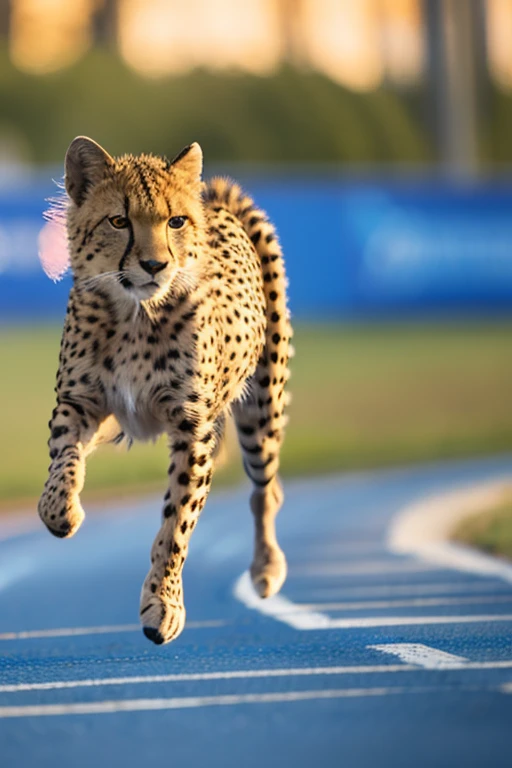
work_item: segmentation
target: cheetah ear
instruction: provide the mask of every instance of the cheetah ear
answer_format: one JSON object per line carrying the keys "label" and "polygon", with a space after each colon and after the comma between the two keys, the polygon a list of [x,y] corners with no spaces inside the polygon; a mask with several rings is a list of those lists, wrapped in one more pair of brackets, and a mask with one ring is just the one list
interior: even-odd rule
{"label": "cheetah ear", "polygon": [[65,159],[65,184],[68,195],[78,207],[83,203],[88,189],[93,186],[104,178],[109,168],[113,166],[114,160],[102,147],[92,140],[81,135],[72,141],[67,151]]}
{"label": "cheetah ear", "polygon": [[190,145],[184,148],[171,162],[171,170],[177,169],[185,173],[196,180],[200,180],[202,171],[203,161],[203,154],[200,146],[196,141]]}

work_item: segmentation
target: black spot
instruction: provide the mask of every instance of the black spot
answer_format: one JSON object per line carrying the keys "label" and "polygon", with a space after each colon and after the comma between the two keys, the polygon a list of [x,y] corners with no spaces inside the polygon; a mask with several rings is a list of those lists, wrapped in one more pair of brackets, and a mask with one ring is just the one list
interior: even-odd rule
{"label": "black spot", "polygon": [[180,431],[187,432],[192,432],[194,429],[194,423],[187,419],[183,419],[179,426]]}
{"label": "black spot", "polygon": [[63,435],[68,433],[69,432],[69,428],[64,425],[60,425],[62,426],[57,426],[52,429],[51,435],[52,439],[57,439]]}
{"label": "black spot", "polygon": [[269,376],[267,376],[265,377],[259,381],[260,386],[264,387],[265,388],[269,386],[270,384],[270,380]]}
{"label": "black spot", "polygon": [[170,518],[172,516],[176,515],[176,508],[174,504],[167,504],[164,508],[163,514],[166,519]]}
{"label": "black spot", "polygon": [[272,337],[272,341],[276,344],[277,344],[280,342],[281,338],[279,334],[278,333],[274,333]]}
{"label": "black spot", "polygon": [[271,291],[269,294],[269,298],[273,301],[277,300],[278,296],[278,293],[275,291]]}
{"label": "black spot", "polygon": [[189,475],[185,472],[182,472],[178,477],[178,483],[181,485],[188,485],[190,479]]}
{"label": "black spot", "polygon": [[164,355],[162,355],[155,360],[153,364],[153,367],[155,371],[159,371],[160,370],[164,371],[166,367],[166,360]]}
{"label": "black spot", "polygon": [[112,357],[108,356],[103,360],[103,365],[107,371],[113,371],[114,367],[114,363]]}

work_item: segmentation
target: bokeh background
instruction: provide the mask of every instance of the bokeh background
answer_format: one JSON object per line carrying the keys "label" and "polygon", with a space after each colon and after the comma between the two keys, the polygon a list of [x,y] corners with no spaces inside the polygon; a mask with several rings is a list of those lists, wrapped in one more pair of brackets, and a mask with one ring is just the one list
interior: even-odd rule
{"label": "bokeh background", "polygon": [[[89,0],[0,0],[0,506],[7,508],[38,496],[47,468],[47,423],[53,404],[53,387],[69,277],[55,285],[44,275],[38,259],[37,242],[47,198],[56,194],[66,148],[75,135],[88,134],[113,153],[148,151],[172,156],[195,139],[202,144],[209,173],[237,176],[276,222],[286,254],[295,336],[290,423],[283,459],[284,474],[318,473],[511,450],[512,439],[512,0]],[[88,495],[126,492],[165,487],[166,441],[125,452],[103,447],[91,458],[87,481]],[[232,438],[217,483],[242,477]]]}

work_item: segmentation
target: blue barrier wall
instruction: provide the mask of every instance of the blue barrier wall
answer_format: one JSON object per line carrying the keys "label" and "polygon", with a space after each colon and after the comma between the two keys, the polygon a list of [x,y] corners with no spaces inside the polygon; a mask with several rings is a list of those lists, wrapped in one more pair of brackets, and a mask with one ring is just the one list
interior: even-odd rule
{"label": "blue barrier wall", "polygon": [[[512,310],[512,182],[492,181],[466,187],[432,180],[403,181],[330,179],[294,176],[280,179],[244,179],[245,186],[276,223],[284,247],[290,281],[290,304],[295,317],[324,318],[432,313],[448,310],[487,312]],[[46,198],[56,193],[48,172],[48,179],[0,189],[0,320],[59,318],[64,314],[69,278],[56,285],[45,276],[37,258],[37,240]]]}

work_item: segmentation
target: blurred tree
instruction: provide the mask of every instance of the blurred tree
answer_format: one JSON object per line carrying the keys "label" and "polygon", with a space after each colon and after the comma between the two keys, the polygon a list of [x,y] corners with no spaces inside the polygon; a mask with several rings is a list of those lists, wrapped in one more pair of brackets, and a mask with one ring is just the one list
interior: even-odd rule
{"label": "blurred tree", "polygon": [[92,28],[93,44],[105,47],[116,48],[118,37],[119,5],[119,0],[97,0],[94,12],[92,18]]}
{"label": "blurred tree", "polygon": [[38,76],[18,72],[0,49],[0,97],[3,124],[11,127],[30,151],[28,159],[40,162],[60,162],[73,135],[88,133],[114,153],[149,151],[170,155],[192,140],[200,140],[209,162],[288,163],[358,163],[402,162],[418,164],[429,158],[423,131],[403,98],[391,90],[357,94],[314,72],[300,72],[288,66],[270,77],[230,73],[220,74],[198,70],[183,76],[149,80],[139,76],[109,51],[96,47],[73,66],[52,75]]}
{"label": "blurred tree", "polygon": [[306,64],[305,53],[306,48],[304,38],[304,0],[276,0],[276,8],[278,13],[282,44],[282,57],[283,61],[292,66],[301,67]]}
{"label": "blurred tree", "polygon": [[12,0],[0,0],[0,39],[7,39],[10,31],[11,21]]}
{"label": "blurred tree", "polygon": [[449,172],[464,176],[475,175],[478,164],[477,117],[477,83],[482,64],[475,59],[484,52],[477,30],[483,14],[483,0],[424,0],[424,9],[426,24],[429,92],[430,96],[434,138],[440,163]]}

